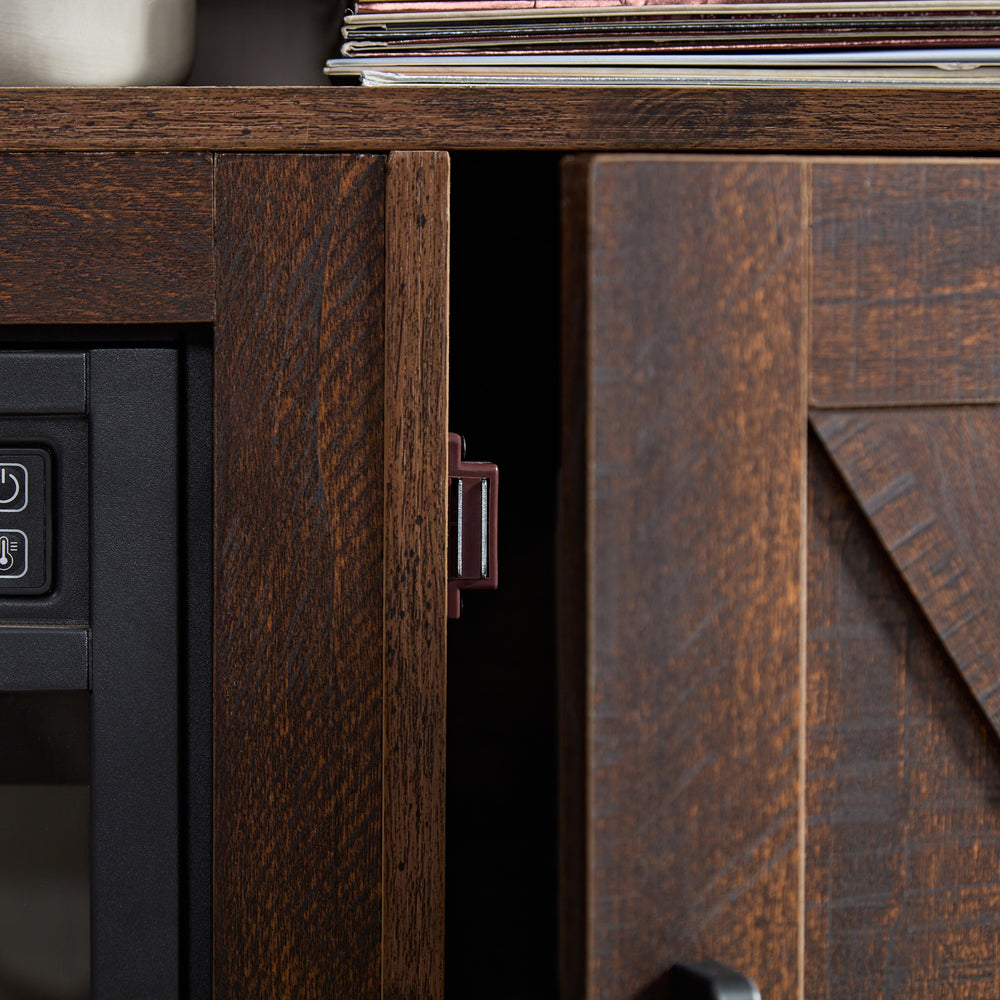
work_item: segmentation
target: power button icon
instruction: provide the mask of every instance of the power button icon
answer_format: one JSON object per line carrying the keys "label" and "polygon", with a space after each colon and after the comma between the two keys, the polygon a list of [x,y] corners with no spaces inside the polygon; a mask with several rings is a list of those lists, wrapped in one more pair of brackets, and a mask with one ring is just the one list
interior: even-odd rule
{"label": "power button icon", "polygon": [[24,465],[17,463],[0,463],[0,512],[13,513],[24,511],[28,505],[28,471]]}

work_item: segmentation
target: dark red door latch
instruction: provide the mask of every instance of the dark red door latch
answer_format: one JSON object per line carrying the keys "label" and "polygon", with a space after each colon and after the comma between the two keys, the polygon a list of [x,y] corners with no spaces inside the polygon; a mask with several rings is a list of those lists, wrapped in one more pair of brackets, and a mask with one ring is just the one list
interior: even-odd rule
{"label": "dark red door latch", "polygon": [[459,618],[461,610],[461,591],[468,589],[496,589],[498,583],[497,566],[497,522],[498,470],[495,464],[464,461],[465,445],[460,435],[451,433],[448,440],[449,456],[449,573],[448,594],[449,618]]}

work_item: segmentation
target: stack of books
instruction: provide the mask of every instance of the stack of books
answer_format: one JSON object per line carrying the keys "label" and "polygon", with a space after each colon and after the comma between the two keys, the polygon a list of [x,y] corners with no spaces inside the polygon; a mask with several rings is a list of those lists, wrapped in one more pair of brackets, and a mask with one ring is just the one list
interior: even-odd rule
{"label": "stack of books", "polygon": [[694,2],[665,4],[642,0],[613,3],[608,0],[360,0],[344,21],[341,57],[327,62],[328,76],[364,83],[552,85],[759,85],[763,80],[772,85],[984,86],[1000,81],[1000,6],[978,0],[886,0],[880,3],[834,0],[820,3]]}

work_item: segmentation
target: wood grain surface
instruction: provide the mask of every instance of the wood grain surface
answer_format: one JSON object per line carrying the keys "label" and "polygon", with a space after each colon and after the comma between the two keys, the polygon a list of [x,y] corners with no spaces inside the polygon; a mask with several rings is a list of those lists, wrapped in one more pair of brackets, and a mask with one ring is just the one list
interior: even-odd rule
{"label": "wood grain surface", "polygon": [[218,281],[215,375],[215,512],[214,845],[215,996],[373,1000],[381,995],[383,739],[384,237],[385,158],[361,156],[250,156],[220,157],[216,176]]}
{"label": "wood grain surface", "polygon": [[1000,735],[1000,588],[995,570],[1000,556],[1000,520],[995,499],[1000,493],[1000,461],[995,444],[1000,438],[1000,407],[894,408],[858,411],[812,412],[813,425],[907,583],[991,723]]}
{"label": "wood grain surface", "polygon": [[384,919],[384,965],[382,997],[386,1000],[443,1000],[445,928],[445,722],[447,675],[447,448],[449,212],[449,161],[446,153],[394,153],[389,156],[386,177],[385,554]]}
{"label": "wood grain surface", "polygon": [[15,151],[53,150],[366,151],[417,149],[686,150],[820,152],[835,151],[985,153],[1000,150],[995,91],[823,88],[500,88],[434,87],[374,88],[332,87],[324,88],[242,88],[0,89],[0,149]]}
{"label": "wood grain surface", "polygon": [[561,163],[562,209],[561,245],[562,319],[560,387],[561,441],[561,468],[557,549],[558,727],[559,849],[558,853],[559,979],[562,998],[584,998],[588,973],[588,888],[587,849],[590,841],[587,791],[590,735],[586,662],[589,637],[587,571],[589,493],[588,392],[589,243],[591,159],[572,156]]}
{"label": "wood grain surface", "polygon": [[806,169],[799,163],[598,157],[589,162],[589,198],[565,208],[589,219],[585,329],[588,364],[584,449],[586,520],[586,572],[565,583],[582,589],[587,621],[585,657],[562,671],[581,687],[586,713],[579,752],[586,765],[586,887],[584,996],[602,1000],[660,995],[661,977],[674,961],[712,956],[752,975],[768,998],[793,1000],[798,991],[802,789],[800,784],[803,513],[805,409],[804,277]]}
{"label": "wood grain surface", "polygon": [[807,876],[805,996],[817,1000],[879,996],[931,1000],[946,996],[991,1000],[1000,995],[1000,886],[1000,747],[920,610],[905,589],[879,541],[818,444],[810,461],[809,510]]}
{"label": "wood grain surface", "polygon": [[41,155],[0,155],[0,323],[62,323],[79,322],[132,323],[211,320],[215,314],[212,245],[212,161],[209,155]]}
{"label": "wood grain surface", "polygon": [[846,161],[814,162],[812,198],[812,323],[810,396],[814,406],[839,406],[1000,401],[1000,352],[994,332],[1000,322],[1000,166],[990,161]]}

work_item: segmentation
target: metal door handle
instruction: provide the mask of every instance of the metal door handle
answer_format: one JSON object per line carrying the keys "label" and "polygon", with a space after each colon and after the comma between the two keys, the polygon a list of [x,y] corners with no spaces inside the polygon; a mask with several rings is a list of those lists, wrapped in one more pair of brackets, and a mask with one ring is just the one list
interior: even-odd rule
{"label": "metal door handle", "polygon": [[671,1000],[761,1000],[761,994],[755,982],[717,961],[678,963],[671,967],[667,975],[667,997]]}

